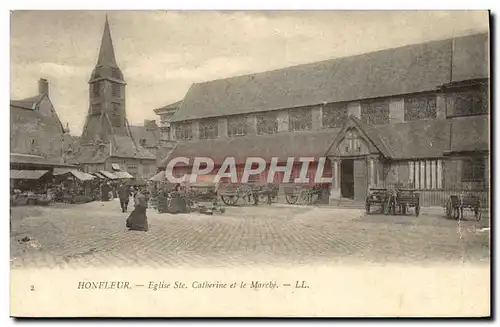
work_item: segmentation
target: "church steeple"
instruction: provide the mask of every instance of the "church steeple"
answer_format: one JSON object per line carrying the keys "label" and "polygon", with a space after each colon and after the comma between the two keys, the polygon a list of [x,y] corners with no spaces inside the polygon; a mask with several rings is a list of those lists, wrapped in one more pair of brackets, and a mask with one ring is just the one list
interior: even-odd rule
{"label": "church steeple", "polygon": [[116,62],[111,34],[108,20],[108,16],[106,15],[104,30],[102,37],[99,55],[97,65],[97,67],[107,66],[108,67],[118,68]]}
{"label": "church steeple", "polygon": [[92,72],[89,82],[89,100],[90,108],[85,129],[81,140],[94,141],[98,139],[107,142],[111,136],[116,135],[130,136],[126,115],[125,106],[125,97],[126,85],[123,75],[116,62],[108,17],[106,17],[100,48],[96,66]]}

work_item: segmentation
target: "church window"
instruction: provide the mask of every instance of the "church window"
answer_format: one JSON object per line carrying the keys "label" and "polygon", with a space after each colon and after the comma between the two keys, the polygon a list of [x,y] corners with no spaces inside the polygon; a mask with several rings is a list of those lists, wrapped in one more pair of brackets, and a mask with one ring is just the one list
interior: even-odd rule
{"label": "church window", "polygon": [[94,82],[92,87],[93,89],[93,95],[96,96],[100,96],[100,83],[98,82]]}
{"label": "church window", "polygon": [[277,133],[278,129],[278,125],[277,116],[276,112],[265,112],[267,113],[258,114],[257,117],[257,134],[270,134]]}
{"label": "church window", "polygon": [[228,126],[227,130],[228,136],[239,136],[246,135],[247,133],[247,121],[246,116],[232,116],[234,117],[229,117],[227,120],[227,126]]}
{"label": "church window", "polygon": [[365,101],[361,103],[361,119],[366,123],[373,125],[387,124],[389,121],[389,104],[387,100],[383,99],[384,100],[375,100]]}
{"label": "church window", "polygon": [[289,120],[289,131],[295,131],[310,130],[312,126],[312,113],[311,108],[297,108],[288,110]]}
{"label": "church window", "polygon": [[120,127],[121,125],[121,119],[120,104],[118,103],[112,103],[112,111],[111,120],[113,127]]}
{"label": "church window", "polygon": [[487,85],[482,85],[449,93],[446,96],[447,116],[465,116],[487,114],[489,107],[489,98]]}
{"label": "church window", "polygon": [[341,128],[348,116],[347,103],[329,103],[323,107],[322,117],[323,123],[323,127],[328,128]]}
{"label": "church window", "polygon": [[409,170],[409,179],[410,187],[413,187],[417,189],[443,189],[443,160],[417,160],[408,162]]}
{"label": "church window", "polygon": [[463,182],[484,182],[485,178],[485,162],[484,157],[480,156],[471,156],[463,159]]}
{"label": "church window", "polygon": [[120,95],[120,84],[114,83],[112,83],[112,96],[117,97],[121,96]]}
{"label": "church window", "polygon": [[436,118],[437,113],[436,104],[436,94],[428,94],[424,95],[419,95],[408,97],[404,99],[404,121],[414,121],[426,119],[431,119]]}
{"label": "church window", "polygon": [[216,119],[210,119],[206,120],[200,121],[199,126],[199,135],[200,139],[212,139],[217,137],[218,135],[218,120]]}
{"label": "church window", "polygon": [[175,136],[177,140],[188,140],[193,138],[193,134],[192,125],[190,122],[184,122],[186,123],[182,123],[176,124],[175,129]]}

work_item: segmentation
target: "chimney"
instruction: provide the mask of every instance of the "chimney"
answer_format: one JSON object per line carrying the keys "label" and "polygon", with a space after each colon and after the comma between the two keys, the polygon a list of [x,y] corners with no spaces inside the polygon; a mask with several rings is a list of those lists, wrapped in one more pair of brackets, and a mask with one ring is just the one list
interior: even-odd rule
{"label": "chimney", "polygon": [[49,95],[49,84],[47,80],[43,78],[41,78],[38,83],[39,91],[39,95],[41,95],[45,94]]}

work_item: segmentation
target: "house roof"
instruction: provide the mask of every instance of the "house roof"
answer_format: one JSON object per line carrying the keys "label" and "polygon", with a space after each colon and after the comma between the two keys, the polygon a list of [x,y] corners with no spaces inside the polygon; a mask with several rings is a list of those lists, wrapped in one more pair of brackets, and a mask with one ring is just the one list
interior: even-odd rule
{"label": "house roof", "polygon": [[143,126],[138,126],[130,125],[130,129],[132,136],[136,142],[137,143],[139,144],[140,140],[143,139],[145,140],[145,143],[143,147],[157,147],[160,141],[160,132],[159,128],[153,129],[148,129],[147,127]]}
{"label": "house roof", "polygon": [[182,100],[175,102],[159,108],[152,110],[156,113],[159,113],[161,111],[167,111],[172,109],[176,109],[182,104]]}
{"label": "house roof", "polygon": [[[455,71],[453,78],[465,79],[483,77],[488,77],[488,61],[484,61],[484,55],[476,56],[483,53],[484,43],[488,39],[482,34],[412,45],[296,66],[265,72],[193,84],[187,93],[179,109],[172,118],[172,122],[212,117],[306,106],[330,102],[341,102],[414,93],[435,90],[437,86],[452,82],[452,64]],[[474,66],[467,67],[473,57]],[[462,53],[471,46],[472,50]]]}
{"label": "house roof", "polygon": [[42,94],[19,100],[10,100],[10,105],[15,107],[27,109],[35,109],[36,105],[41,101],[45,94]]}

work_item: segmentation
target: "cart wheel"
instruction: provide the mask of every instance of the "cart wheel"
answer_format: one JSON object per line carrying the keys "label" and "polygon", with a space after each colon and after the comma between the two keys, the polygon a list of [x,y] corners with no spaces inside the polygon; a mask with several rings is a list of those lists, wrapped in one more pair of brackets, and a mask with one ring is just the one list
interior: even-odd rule
{"label": "cart wheel", "polygon": [[271,203],[277,203],[278,199],[277,195],[271,195],[270,197]]}
{"label": "cart wheel", "polygon": [[296,195],[286,195],[286,202],[289,204],[296,204],[298,200],[298,196]]}
{"label": "cart wheel", "polygon": [[476,207],[475,206],[474,210],[476,221],[480,221],[482,217],[482,212],[480,208],[480,203],[478,203]]}
{"label": "cart wheel", "polygon": [[238,200],[238,196],[232,196],[234,195],[228,196],[226,196],[222,195],[221,198],[223,202],[227,205],[234,205],[236,204]]}
{"label": "cart wheel", "polygon": [[415,216],[418,217],[420,212],[420,207],[421,206],[417,205],[415,207]]}

